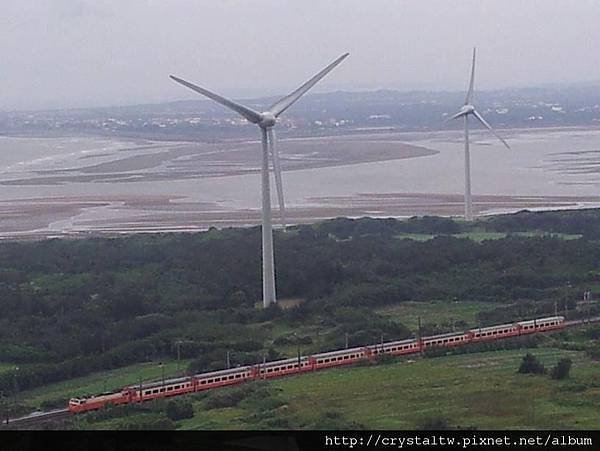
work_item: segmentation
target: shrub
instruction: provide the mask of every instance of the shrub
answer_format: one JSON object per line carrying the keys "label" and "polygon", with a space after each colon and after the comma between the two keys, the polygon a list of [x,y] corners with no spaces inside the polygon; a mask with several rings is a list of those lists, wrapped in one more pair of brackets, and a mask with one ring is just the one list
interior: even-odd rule
{"label": "shrub", "polygon": [[255,396],[264,390],[262,384],[256,382],[252,382],[236,387],[232,387],[226,388],[212,392],[210,392],[204,401],[204,407],[207,409],[213,409],[237,406],[242,400],[250,396]]}
{"label": "shrub", "polygon": [[430,417],[423,419],[421,423],[418,428],[422,430],[447,430],[452,429],[447,419],[439,416]]}
{"label": "shrub", "polygon": [[523,358],[522,362],[518,370],[518,373],[525,374],[544,374],[545,370],[544,366],[540,363],[534,355],[527,353]]}
{"label": "shrub", "polygon": [[124,425],[124,429],[131,430],[173,430],[176,428],[176,424],[172,420],[168,418],[157,418],[155,419],[145,419],[141,421],[136,421],[128,423]]}
{"label": "shrub", "polygon": [[551,374],[551,378],[558,380],[564,379],[569,377],[570,370],[572,365],[572,361],[568,358],[563,358],[558,361],[557,365],[552,368]]}
{"label": "shrub", "polygon": [[166,409],[166,414],[168,418],[174,421],[190,418],[194,417],[194,412],[193,407],[191,403],[187,401],[172,400],[167,403]]}

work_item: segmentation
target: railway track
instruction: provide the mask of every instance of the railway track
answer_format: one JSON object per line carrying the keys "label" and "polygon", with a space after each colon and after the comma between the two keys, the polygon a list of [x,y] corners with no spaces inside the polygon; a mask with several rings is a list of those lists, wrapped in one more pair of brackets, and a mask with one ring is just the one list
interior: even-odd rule
{"label": "railway track", "polygon": [[[39,425],[49,421],[59,420],[57,419],[67,418],[72,415],[68,408],[67,408],[44,412],[34,412],[28,415],[14,419],[10,419],[8,423],[4,422],[0,423],[0,429],[25,429],[30,428],[35,425]],[[594,317],[592,318],[588,318],[565,321],[564,325],[568,328],[583,326],[594,323],[600,323],[600,317]],[[164,382],[167,384],[171,381],[169,380]]]}
{"label": "railway track", "polygon": [[565,326],[568,327],[573,327],[585,325],[595,323],[599,323],[600,321],[600,317],[594,317],[592,318],[587,318],[575,320],[571,320],[565,321]]}
{"label": "railway track", "polygon": [[30,426],[41,424],[45,422],[66,418],[72,415],[68,408],[59,409],[45,412],[34,412],[28,415],[19,418],[9,419],[7,424],[5,419],[0,425],[0,429],[4,429],[8,430],[13,429],[26,429]]}

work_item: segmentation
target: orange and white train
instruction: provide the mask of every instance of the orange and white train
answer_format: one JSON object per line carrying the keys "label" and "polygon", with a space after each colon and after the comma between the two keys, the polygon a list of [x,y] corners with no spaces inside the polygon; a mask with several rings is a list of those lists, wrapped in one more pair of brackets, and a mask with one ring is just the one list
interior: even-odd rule
{"label": "orange and white train", "polygon": [[157,382],[143,383],[126,387],[118,391],[92,396],[73,398],[69,401],[69,410],[73,413],[95,410],[110,405],[120,405],[141,402],[159,398],[164,398],[262,379],[266,379],[313,371],[325,368],[353,364],[366,359],[374,359],[381,355],[397,356],[422,352],[433,347],[450,347],[495,340],[535,333],[557,330],[565,328],[565,319],[561,316],[556,316],[495,326],[473,329],[460,333],[451,333],[426,337],[419,339],[409,339],[334,351],[296,358],[267,362],[263,364],[252,365],[176,378]]}

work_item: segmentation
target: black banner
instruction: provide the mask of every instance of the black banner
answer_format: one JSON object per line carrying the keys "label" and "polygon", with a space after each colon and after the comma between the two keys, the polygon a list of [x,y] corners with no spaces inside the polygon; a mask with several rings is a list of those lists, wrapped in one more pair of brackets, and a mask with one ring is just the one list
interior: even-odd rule
{"label": "black banner", "polygon": [[441,450],[498,449],[600,449],[600,431],[460,431],[199,431],[195,432],[159,431],[0,431],[0,450],[5,451],[45,450],[49,449],[87,451],[114,451],[118,450],[135,451],[173,450],[182,451],[256,451],[349,450],[402,450],[437,449]]}

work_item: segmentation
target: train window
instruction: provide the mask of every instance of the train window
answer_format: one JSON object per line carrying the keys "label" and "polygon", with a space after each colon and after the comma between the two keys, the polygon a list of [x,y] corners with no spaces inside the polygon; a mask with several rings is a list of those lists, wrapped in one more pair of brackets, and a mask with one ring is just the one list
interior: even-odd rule
{"label": "train window", "polygon": [[168,391],[172,391],[173,389],[173,387],[167,387],[166,391],[167,390]]}

